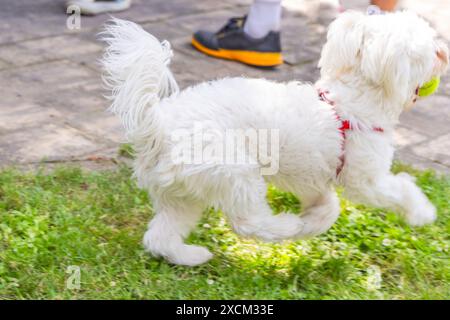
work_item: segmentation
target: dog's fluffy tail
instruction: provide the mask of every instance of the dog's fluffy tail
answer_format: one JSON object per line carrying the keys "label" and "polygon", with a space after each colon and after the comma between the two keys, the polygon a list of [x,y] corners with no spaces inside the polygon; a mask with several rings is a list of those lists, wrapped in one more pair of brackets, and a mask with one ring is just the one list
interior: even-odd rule
{"label": "dog's fluffy tail", "polygon": [[111,111],[120,116],[128,138],[132,141],[139,139],[142,135],[149,136],[149,131],[155,131],[151,124],[158,121],[153,118],[152,106],[157,103],[163,98],[178,92],[179,88],[168,66],[173,54],[168,41],[161,42],[152,35],[148,33],[135,23],[119,19],[113,18],[105,27],[104,31],[99,35],[107,44],[101,63],[104,69],[103,79],[107,87],[111,90],[112,94],[109,98],[112,100]]}

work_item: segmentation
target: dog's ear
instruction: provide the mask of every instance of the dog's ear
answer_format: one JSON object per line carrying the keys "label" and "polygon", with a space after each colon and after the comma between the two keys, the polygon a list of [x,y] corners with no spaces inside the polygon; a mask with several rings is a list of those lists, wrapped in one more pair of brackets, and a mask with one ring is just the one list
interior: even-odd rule
{"label": "dog's ear", "polygon": [[318,65],[321,70],[322,75],[326,75],[334,77],[346,72],[358,65],[359,65],[360,53],[363,43],[364,27],[362,21],[365,15],[359,12],[353,11],[347,11],[343,13],[334,21],[330,25],[327,36],[327,41],[322,50],[321,57]]}
{"label": "dog's ear", "polygon": [[411,60],[406,51],[407,46],[400,41],[407,41],[394,36],[390,37],[375,37],[366,41],[362,54],[361,63],[361,71],[364,77],[370,81],[376,86],[383,88],[384,95],[390,99],[397,98],[403,102],[411,92],[409,92],[409,88]]}

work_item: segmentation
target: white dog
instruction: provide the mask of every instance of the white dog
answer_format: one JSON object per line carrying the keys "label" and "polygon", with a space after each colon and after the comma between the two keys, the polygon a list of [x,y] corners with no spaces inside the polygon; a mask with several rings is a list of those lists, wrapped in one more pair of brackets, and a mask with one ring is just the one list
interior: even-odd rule
{"label": "white dog", "polygon": [[[402,215],[409,224],[419,226],[436,220],[436,209],[407,174],[393,175],[390,171],[393,154],[393,131],[401,113],[416,101],[418,87],[444,72],[449,62],[448,48],[436,39],[435,31],[422,19],[409,12],[368,16],[355,12],[342,13],[331,25],[319,64],[322,76],[315,86],[298,82],[280,83],[260,79],[228,78],[200,84],[180,91],[168,67],[172,53],[168,42],[160,42],[134,23],[115,19],[106,28],[104,35],[108,45],[103,60],[106,81],[112,90],[112,110],[121,117],[129,139],[135,146],[136,154],[134,169],[140,187],[149,191],[156,212],[143,239],[146,250],[157,256],[162,256],[172,263],[192,266],[204,263],[213,257],[205,247],[185,244],[184,240],[197,224],[205,208],[211,206],[224,211],[237,234],[273,241],[307,238],[327,231],[338,218],[340,207],[333,185],[342,185],[345,189],[345,196],[354,201],[393,210]],[[247,144],[240,148],[257,162],[235,164],[211,162],[180,162],[174,160],[174,149],[179,147],[173,136],[180,132],[189,132],[197,122],[211,132],[216,142],[223,140],[225,131],[232,129],[275,129],[278,137],[268,144],[278,143],[278,169],[274,174],[261,175],[262,154],[250,154]],[[267,183],[296,194],[301,200],[304,211],[300,216],[288,213],[274,215],[266,201]],[[208,144],[200,146],[206,150]]]}

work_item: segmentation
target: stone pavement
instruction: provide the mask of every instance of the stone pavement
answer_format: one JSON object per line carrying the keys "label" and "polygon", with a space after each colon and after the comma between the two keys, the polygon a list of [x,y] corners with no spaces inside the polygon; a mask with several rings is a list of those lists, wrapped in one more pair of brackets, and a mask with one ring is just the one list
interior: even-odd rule
{"label": "stone pavement", "polygon": [[[103,96],[106,92],[102,88],[97,60],[101,56],[102,44],[96,40],[96,35],[109,16],[81,17],[81,30],[69,30],[66,26],[64,0],[17,0],[0,2],[0,166],[13,165],[28,166],[42,161],[46,163],[76,162],[88,167],[101,168],[114,164],[118,154],[118,146],[123,140],[122,131],[117,119],[105,111],[107,103]],[[221,26],[229,17],[246,13],[250,0],[135,0],[132,9],[114,16],[139,22],[144,28],[161,39],[168,39],[176,52],[171,67],[182,88],[200,81],[227,76],[237,76],[262,77],[281,80],[297,80],[314,82],[318,76],[317,63],[328,25],[336,13],[332,0],[288,0],[284,1],[283,32],[282,36],[286,63],[276,70],[261,70],[236,63],[208,58],[193,50],[189,44],[190,34],[200,27],[214,30]],[[438,94],[419,103],[411,112],[404,114],[396,135],[398,147],[397,158],[420,168],[432,167],[442,172],[450,173],[450,76],[445,76]],[[403,0],[403,6],[419,12],[432,21],[443,37],[450,42],[450,29],[447,22],[450,18],[450,4],[446,1],[431,1]],[[347,8],[364,9],[367,4],[365,0],[342,0]]]}

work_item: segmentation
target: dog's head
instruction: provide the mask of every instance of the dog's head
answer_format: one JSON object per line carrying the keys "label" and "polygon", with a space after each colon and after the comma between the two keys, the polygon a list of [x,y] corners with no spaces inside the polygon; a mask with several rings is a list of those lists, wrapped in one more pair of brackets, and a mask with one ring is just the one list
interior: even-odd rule
{"label": "dog's head", "polygon": [[404,108],[411,104],[416,88],[431,80],[435,76],[439,76],[445,72],[449,62],[449,51],[445,43],[436,39],[436,33],[425,20],[410,12],[400,12],[381,15],[366,15],[361,13],[349,11],[340,15],[330,26],[319,64],[322,76],[333,79],[341,78],[344,74],[350,74],[356,77],[356,85],[368,85],[372,87],[381,89],[384,98],[394,102]]}

